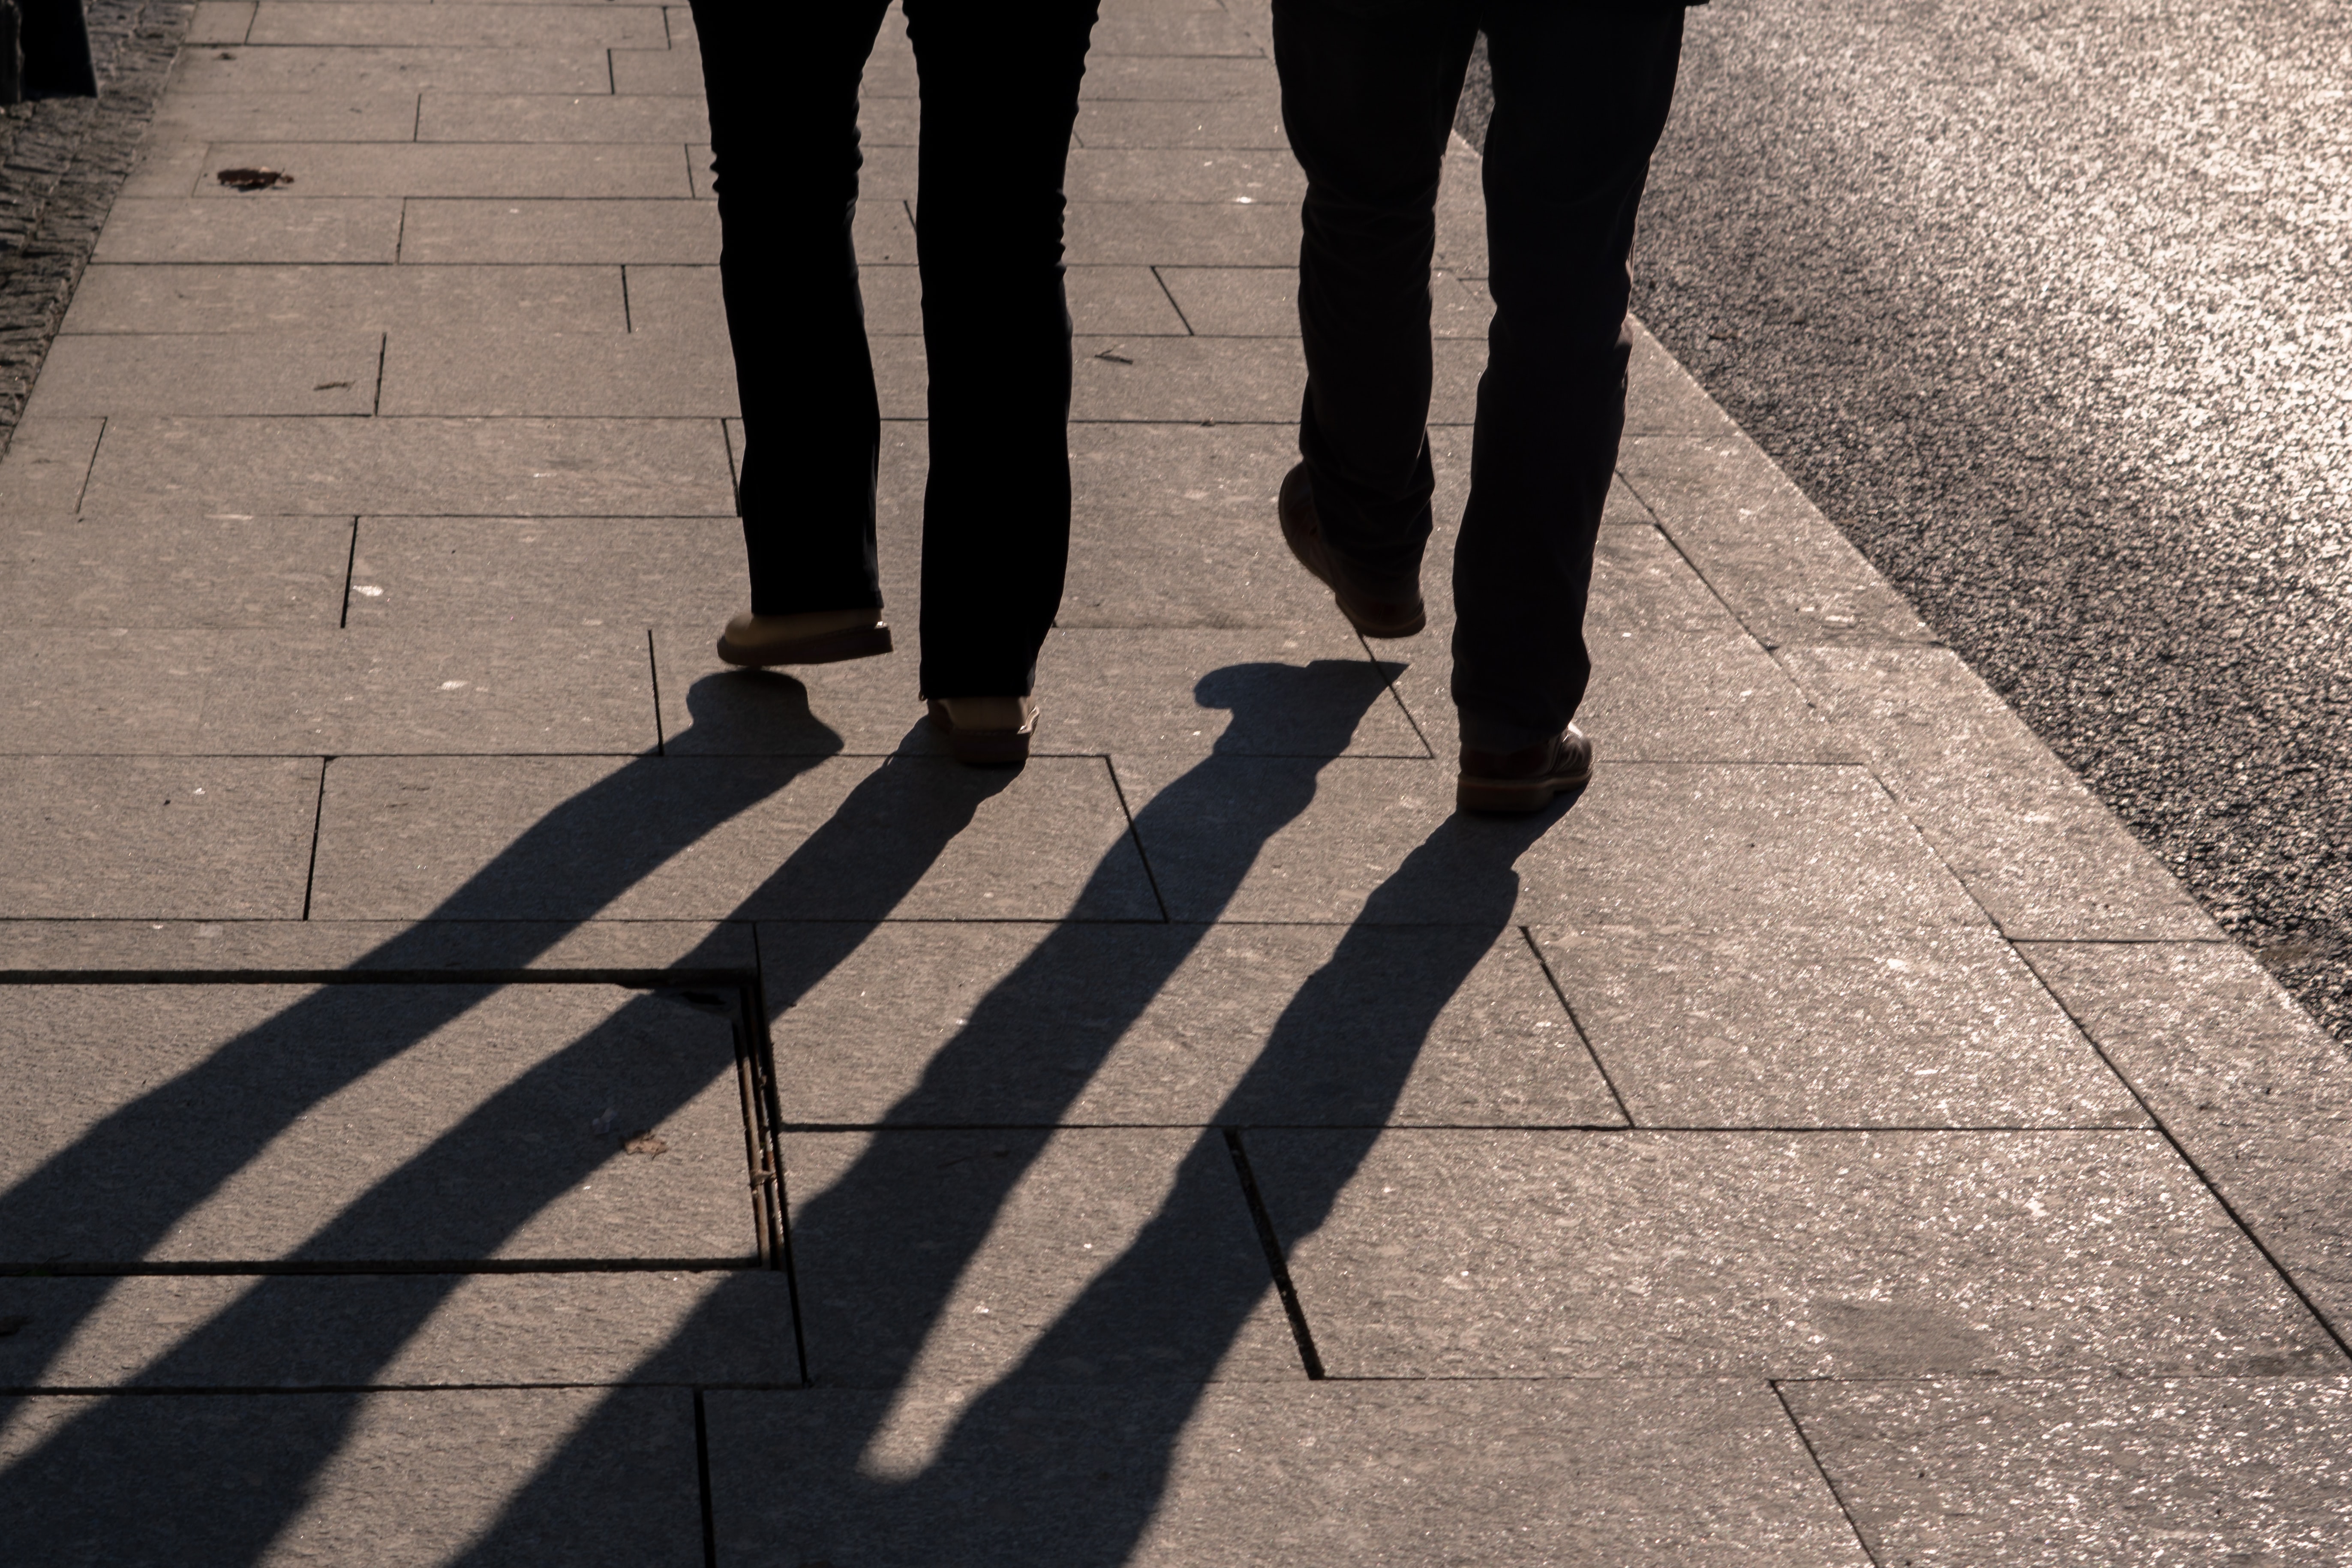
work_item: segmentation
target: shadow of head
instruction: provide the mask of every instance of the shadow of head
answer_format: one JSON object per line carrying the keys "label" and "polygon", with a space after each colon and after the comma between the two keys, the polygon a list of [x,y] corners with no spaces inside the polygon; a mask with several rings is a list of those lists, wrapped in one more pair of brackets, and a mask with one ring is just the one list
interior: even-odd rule
{"label": "shadow of head", "polygon": [[1231,665],[1208,672],[1193,686],[1193,697],[1200,708],[1230,710],[1233,719],[1213,747],[1219,753],[1313,757],[1337,756],[1346,751],[1369,710],[1386,697],[1386,683],[1379,668],[1366,659],[1317,659],[1304,666],[1263,662]]}

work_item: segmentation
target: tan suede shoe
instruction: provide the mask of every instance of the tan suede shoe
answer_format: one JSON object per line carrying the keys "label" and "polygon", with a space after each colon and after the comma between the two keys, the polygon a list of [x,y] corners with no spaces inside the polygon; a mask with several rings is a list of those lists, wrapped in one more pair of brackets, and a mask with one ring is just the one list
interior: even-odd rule
{"label": "tan suede shoe", "polygon": [[717,657],[730,665],[753,668],[827,663],[887,654],[894,649],[890,632],[877,609],[854,609],[761,616],[744,612],[730,618],[717,643]]}
{"label": "tan suede shoe", "polygon": [[1559,794],[1580,787],[1591,779],[1594,754],[1591,742],[1573,722],[1559,737],[1511,752],[1488,752],[1465,746],[1461,749],[1457,808],[1479,812],[1528,813],[1547,807]]}
{"label": "tan suede shoe", "polygon": [[1030,696],[952,698],[929,700],[929,721],[946,735],[951,754],[960,762],[972,765],[1016,765],[1026,761],[1040,706]]}

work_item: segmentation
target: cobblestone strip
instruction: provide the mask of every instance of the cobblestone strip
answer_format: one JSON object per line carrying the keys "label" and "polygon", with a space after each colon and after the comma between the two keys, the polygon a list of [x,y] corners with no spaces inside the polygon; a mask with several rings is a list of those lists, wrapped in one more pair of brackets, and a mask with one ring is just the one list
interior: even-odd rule
{"label": "cobblestone strip", "polygon": [[87,18],[100,90],[98,100],[52,99],[10,108],[0,121],[0,455],[4,455],[115,197],[133,162],[194,8],[190,0],[93,0]]}

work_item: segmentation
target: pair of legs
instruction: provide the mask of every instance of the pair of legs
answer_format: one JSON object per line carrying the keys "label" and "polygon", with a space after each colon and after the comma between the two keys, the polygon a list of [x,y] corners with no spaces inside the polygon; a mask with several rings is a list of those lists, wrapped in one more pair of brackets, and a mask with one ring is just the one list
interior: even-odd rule
{"label": "pair of legs", "polygon": [[1670,109],[1684,18],[1679,6],[1588,5],[1574,0],[1423,0],[1372,7],[1345,0],[1275,0],[1274,19],[1286,131],[1307,178],[1298,298],[1307,372],[1300,444],[1322,541],[1336,568],[1372,599],[1398,599],[1412,590],[1432,526],[1433,476],[1425,426],[1432,384],[1429,281],[1440,168],[1475,35],[1486,33],[1496,100],[1483,165],[1494,317],[1478,395],[1469,496],[1455,552],[1453,690],[1465,747],[1502,755],[1552,742],[1572,721],[1591,673],[1582,626],[1598,527],[1623,426],[1630,248],[1649,162]]}
{"label": "pair of legs", "polygon": [[[929,469],[924,509],[921,691],[936,700],[1025,695],[1063,589],[1071,507],[1066,447],[1071,329],[1062,279],[1063,176],[1096,0],[1034,0],[1005,11],[941,0],[903,0],[920,78],[922,132],[919,158],[919,257],[929,374]],[[830,0],[808,6],[694,0],[711,122],[722,245],[720,270],[746,435],[739,487],[755,617],[880,610],[875,520],[879,414],[852,236],[862,163],[856,123],[861,75],[886,11],[886,0]]]}

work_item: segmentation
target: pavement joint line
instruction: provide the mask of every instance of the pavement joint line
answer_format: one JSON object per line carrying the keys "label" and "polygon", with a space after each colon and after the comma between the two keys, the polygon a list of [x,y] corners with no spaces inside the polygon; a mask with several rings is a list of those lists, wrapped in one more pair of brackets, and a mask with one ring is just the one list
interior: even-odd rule
{"label": "pavement joint line", "polygon": [[693,1415],[702,1554],[705,1568],[718,1568],[718,1552],[710,1463],[709,1440],[704,1389],[698,1384],[692,1390]]}
{"label": "pavement joint line", "polygon": [[306,866],[305,886],[300,918],[304,922],[309,920],[313,899],[319,848],[322,829],[324,803],[328,772],[335,757],[321,756],[318,787],[314,804],[314,816],[311,842]]}
{"label": "pavement joint line", "polygon": [[349,630],[349,616],[355,569],[360,518],[356,514],[352,518],[351,537],[347,555],[345,577],[338,624],[338,630]]}
{"label": "pavement joint line", "polygon": [[1771,1379],[1769,1383],[1774,1397],[1817,1474],[1837,1504],[1858,1547],[1870,1561],[1876,1564],[1881,1560],[1871,1550],[1853,1505],[1831,1475],[1811,1435],[1788,1400],[1780,1379]]}
{"label": "pavement joint line", "polygon": [[[1171,911],[1142,842],[1133,809],[1119,781],[1117,768],[1111,756],[1107,753],[1093,753],[1099,756],[1121,811],[1126,826],[1125,837],[1132,847],[1144,872],[1160,916],[1158,925],[1172,925]],[[1153,923],[1138,921],[1121,921],[1117,923]]]}
{"label": "pavement joint line", "polygon": [[1620,1115],[1627,1128],[1638,1123],[1614,1078],[1594,1047],[1586,1026],[1578,1016],[1554,968],[1528,924],[1521,923],[1516,927],[1523,943],[1534,959],[1583,1047],[1593,1068],[1616,1105]]}
{"label": "pavement joint line", "polygon": [[1290,1329],[1307,1378],[1317,1383],[1325,1379],[1325,1366],[1315,1342],[1310,1325],[1287,1266],[1287,1260],[1252,1170],[1240,1129],[1229,1126],[1221,1130],[1278,1298]]}
{"label": "pavement joint line", "polygon": [[666,758],[666,732],[662,710],[658,658],[655,646],[655,633],[649,626],[646,633],[656,742],[653,755]]}
{"label": "pavement joint line", "polygon": [[[2141,1089],[2116,1063],[2084,1017],[2060,995],[2044,973],[2017,942],[2010,944],[2089,1047],[2140,1107],[2154,1131],[2160,1135],[2320,1328],[2344,1356],[2352,1359],[2352,1324],[2339,1325],[2319,1304],[2235,1204],[2221,1190],[2218,1183]],[[2278,986],[2275,977],[2269,977],[2273,987]]]}

